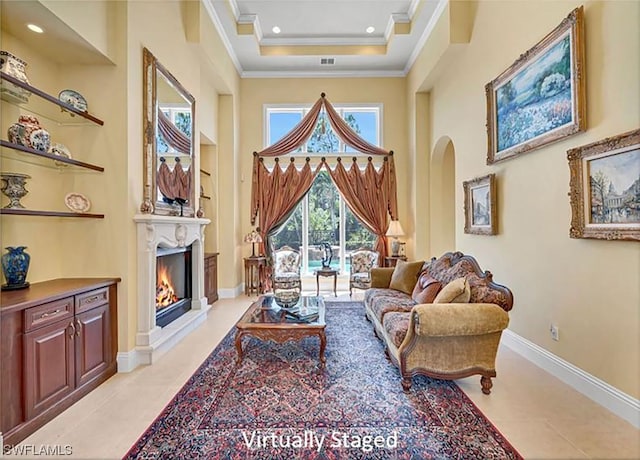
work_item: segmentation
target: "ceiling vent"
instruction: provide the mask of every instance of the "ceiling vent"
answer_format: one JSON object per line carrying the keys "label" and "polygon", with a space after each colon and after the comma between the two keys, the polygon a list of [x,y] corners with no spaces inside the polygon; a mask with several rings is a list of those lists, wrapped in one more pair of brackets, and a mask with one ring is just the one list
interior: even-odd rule
{"label": "ceiling vent", "polygon": [[335,58],[321,58],[320,60],[320,64],[323,65],[334,65],[335,63]]}

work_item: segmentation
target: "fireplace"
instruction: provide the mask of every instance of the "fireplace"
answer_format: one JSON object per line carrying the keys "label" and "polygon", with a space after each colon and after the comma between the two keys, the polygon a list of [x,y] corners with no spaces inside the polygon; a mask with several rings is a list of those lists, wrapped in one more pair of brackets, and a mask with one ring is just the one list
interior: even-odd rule
{"label": "fireplace", "polygon": [[191,246],[184,248],[158,248],[156,256],[156,290],[155,305],[156,325],[163,328],[191,309],[191,270],[192,264],[191,259],[192,255]]}
{"label": "fireplace", "polygon": [[[118,353],[118,370],[125,372],[130,371],[140,364],[151,364],[206,320],[208,310],[211,308],[204,293],[204,228],[211,221],[201,218],[193,218],[147,214],[139,214],[134,217],[137,229],[137,328],[134,351]],[[172,300],[168,305],[157,309],[158,283],[158,268],[160,264],[171,266],[167,271],[172,279],[172,294],[167,291],[166,295]]]}

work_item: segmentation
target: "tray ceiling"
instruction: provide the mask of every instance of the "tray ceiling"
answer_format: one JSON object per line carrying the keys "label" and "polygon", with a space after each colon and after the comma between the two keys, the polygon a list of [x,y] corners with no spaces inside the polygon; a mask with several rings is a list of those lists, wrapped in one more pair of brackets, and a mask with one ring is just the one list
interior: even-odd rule
{"label": "tray ceiling", "polygon": [[[207,11],[218,28],[239,72],[243,77],[326,76],[404,76],[426,40],[435,20],[446,4],[446,0],[204,0]],[[366,32],[369,27],[374,27],[373,33]],[[280,33],[274,33],[274,27],[279,27]]]}

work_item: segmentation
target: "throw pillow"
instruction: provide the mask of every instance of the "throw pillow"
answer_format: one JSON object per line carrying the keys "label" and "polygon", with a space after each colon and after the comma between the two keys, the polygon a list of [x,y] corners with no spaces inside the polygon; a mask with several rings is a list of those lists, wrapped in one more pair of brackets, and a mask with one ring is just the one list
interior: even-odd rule
{"label": "throw pillow", "polygon": [[470,291],[470,287],[466,278],[462,277],[454,280],[447,284],[437,295],[433,302],[434,304],[451,303],[469,303],[471,293]]}
{"label": "throw pillow", "polygon": [[433,303],[436,296],[442,287],[442,283],[431,277],[427,271],[423,271],[420,275],[412,293],[412,299],[419,304]]}
{"label": "throw pillow", "polygon": [[409,262],[398,260],[392,275],[389,288],[397,290],[405,293],[411,295],[424,262],[423,261]]}

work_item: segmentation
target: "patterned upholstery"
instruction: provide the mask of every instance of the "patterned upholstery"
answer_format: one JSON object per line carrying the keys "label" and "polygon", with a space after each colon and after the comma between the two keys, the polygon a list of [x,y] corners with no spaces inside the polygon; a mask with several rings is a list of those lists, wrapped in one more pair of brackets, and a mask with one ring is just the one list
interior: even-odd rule
{"label": "patterned upholstery", "polygon": [[351,257],[349,287],[351,296],[353,288],[364,289],[369,289],[371,286],[371,278],[370,273],[371,269],[378,266],[378,262],[379,254],[375,251],[367,249],[359,249],[352,252],[350,256]]}
{"label": "patterned upholstery", "polygon": [[[374,314],[380,323],[382,323],[386,314],[390,312],[410,312],[416,303],[412,298],[399,291],[388,289],[387,292],[370,297],[367,303],[368,303],[370,309]],[[365,293],[365,297],[372,290],[372,288]]]}
{"label": "patterned upholstery", "polygon": [[301,290],[301,278],[300,271],[301,259],[299,251],[293,249],[287,246],[274,251],[273,256],[274,265],[272,278],[274,291],[277,289],[296,289]]}
{"label": "patterned upholstery", "polygon": [[407,334],[409,326],[411,312],[391,312],[384,316],[383,322],[383,326],[386,332],[393,342],[393,343],[398,349],[403,342]]}

